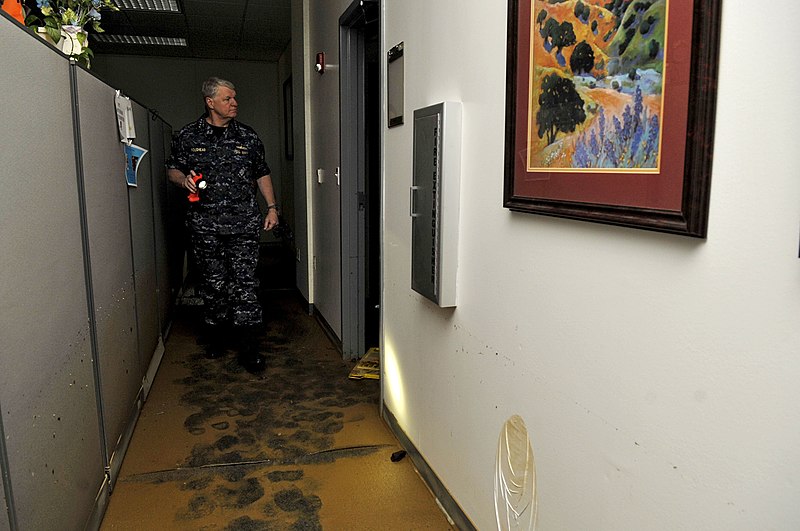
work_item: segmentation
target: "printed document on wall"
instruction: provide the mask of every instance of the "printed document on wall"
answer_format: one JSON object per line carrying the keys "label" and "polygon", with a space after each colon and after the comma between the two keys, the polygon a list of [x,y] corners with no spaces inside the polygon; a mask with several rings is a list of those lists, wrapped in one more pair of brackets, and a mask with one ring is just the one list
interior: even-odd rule
{"label": "printed document on wall", "polygon": [[121,91],[117,90],[115,98],[116,113],[121,142],[129,143],[136,137],[131,100],[129,98],[122,95]]}

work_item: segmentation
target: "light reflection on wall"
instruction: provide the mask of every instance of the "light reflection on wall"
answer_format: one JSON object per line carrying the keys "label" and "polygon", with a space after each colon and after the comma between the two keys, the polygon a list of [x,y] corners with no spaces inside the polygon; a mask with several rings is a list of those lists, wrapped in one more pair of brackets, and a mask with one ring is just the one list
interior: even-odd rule
{"label": "light reflection on wall", "polygon": [[407,426],[405,388],[397,360],[396,353],[391,338],[387,336],[384,341],[381,364],[383,368],[383,376],[384,386],[383,390],[386,406],[390,410],[401,426]]}

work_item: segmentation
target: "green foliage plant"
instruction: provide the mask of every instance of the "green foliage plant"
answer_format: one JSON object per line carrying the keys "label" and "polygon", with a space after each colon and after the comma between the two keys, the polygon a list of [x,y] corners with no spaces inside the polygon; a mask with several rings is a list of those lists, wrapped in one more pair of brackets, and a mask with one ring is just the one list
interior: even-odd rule
{"label": "green foliage plant", "polygon": [[100,12],[103,8],[115,11],[120,10],[112,0],[36,0],[37,9],[32,11],[25,20],[26,25],[34,28],[43,27],[46,34],[56,44],[62,39],[62,27],[67,26],[73,26],[81,29],[76,36],[82,48],[81,53],[72,55],[88,66],[90,59],[93,55],[88,46],[86,32],[91,31],[102,34],[103,30],[100,24],[101,16]]}

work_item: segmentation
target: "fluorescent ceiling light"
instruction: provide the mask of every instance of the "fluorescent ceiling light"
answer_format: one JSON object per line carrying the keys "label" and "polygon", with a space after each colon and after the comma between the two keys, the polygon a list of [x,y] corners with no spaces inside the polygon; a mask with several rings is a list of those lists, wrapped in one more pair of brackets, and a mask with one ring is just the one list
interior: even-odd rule
{"label": "fluorescent ceiling light", "polygon": [[102,34],[93,34],[93,38],[100,42],[106,43],[121,44],[148,45],[183,46],[187,46],[187,42],[185,38],[162,37],[143,36],[123,35],[111,35],[104,33]]}
{"label": "fluorescent ceiling light", "polygon": [[127,10],[162,11],[180,12],[177,0],[114,0],[114,2],[120,9]]}

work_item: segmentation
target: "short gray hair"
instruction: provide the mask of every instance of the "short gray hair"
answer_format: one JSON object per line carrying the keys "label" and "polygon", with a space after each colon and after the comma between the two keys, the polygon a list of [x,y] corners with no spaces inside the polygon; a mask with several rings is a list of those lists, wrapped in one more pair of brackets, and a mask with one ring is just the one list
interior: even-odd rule
{"label": "short gray hair", "polygon": [[226,87],[232,90],[236,90],[233,83],[224,79],[214,77],[210,77],[203,82],[201,91],[203,96],[203,101],[205,106],[205,98],[213,98],[216,94],[220,86]]}

